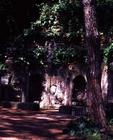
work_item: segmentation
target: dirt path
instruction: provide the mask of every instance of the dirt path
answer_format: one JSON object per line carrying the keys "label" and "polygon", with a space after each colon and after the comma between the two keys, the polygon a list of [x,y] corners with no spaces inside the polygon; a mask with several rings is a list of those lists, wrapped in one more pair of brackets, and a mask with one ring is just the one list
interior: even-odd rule
{"label": "dirt path", "polygon": [[62,132],[66,125],[69,121],[71,119],[69,116],[60,114],[59,115],[58,111],[44,111],[36,112],[20,111],[4,109],[0,109],[0,140],[75,140],[75,138],[63,134]]}

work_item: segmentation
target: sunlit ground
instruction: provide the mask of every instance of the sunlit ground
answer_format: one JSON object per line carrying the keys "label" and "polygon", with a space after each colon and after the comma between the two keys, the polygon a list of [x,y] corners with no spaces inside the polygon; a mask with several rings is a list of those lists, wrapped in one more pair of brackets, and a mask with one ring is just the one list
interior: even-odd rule
{"label": "sunlit ground", "polygon": [[66,125],[69,121],[71,118],[70,116],[66,115],[59,114],[58,111],[52,111],[54,110],[48,111],[41,111],[37,112],[27,111],[12,110],[0,108],[0,140],[78,140],[67,135],[64,135],[62,132]]}

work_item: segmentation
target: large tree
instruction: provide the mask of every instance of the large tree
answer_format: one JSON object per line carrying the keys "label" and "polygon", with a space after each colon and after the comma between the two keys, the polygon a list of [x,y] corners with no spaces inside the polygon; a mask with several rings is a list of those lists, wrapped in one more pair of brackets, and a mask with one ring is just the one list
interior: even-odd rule
{"label": "large tree", "polygon": [[107,128],[107,123],[104,109],[103,105],[101,89],[100,81],[101,79],[101,57],[100,48],[99,39],[99,35],[97,27],[96,16],[95,6],[96,0],[83,0],[84,15],[85,21],[86,39],[86,44],[88,51],[88,67],[87,71],[88,87],[88,102],[89,112],[91,116],[94,120],[96,122],[103,128]]}

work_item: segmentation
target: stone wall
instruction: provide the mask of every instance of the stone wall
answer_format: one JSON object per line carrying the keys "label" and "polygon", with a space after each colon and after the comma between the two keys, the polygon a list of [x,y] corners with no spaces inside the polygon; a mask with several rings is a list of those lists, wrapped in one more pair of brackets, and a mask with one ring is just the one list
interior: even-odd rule
{"label": "stone wall", "polygon": [[65,68],[61,67],[57,70],[57,74],[49,75],[51,74],[46,73],[45,76],[45,80],[44,87],[45,87],[43,92],[40,104],[41,109],[42,108],[57,108],[62,105],[71,105],[72,103],[73,86],[73,80],[77,75],[81,75],[85,76],[83,69],[81,70],[78,66],[74,65],[69,65],[69,66]]}

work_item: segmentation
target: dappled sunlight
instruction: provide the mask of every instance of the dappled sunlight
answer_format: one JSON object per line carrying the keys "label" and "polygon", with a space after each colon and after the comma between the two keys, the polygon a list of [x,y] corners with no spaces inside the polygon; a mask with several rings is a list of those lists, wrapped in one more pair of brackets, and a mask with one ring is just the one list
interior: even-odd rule
{"label": "dappled sunlight", "polygon": [[53,121],[54,119],[53,118],[45,117],[41,116],[43,117],[35,117],[38,119],[43,119]]}
{"label": "dappled sunlight", "polygon": [[0,115],[0,121],[1,119],[0,128],[0,138],[13,138],[13,137],[17,140],[16,138],[18,138],[18,140],[39,140],[75,140],[75,138],[63,134],[63,130],[71,118],[67,115],[60,114],[57,110],[53,110],[49,111],[45,110],[37,112],[29,111],[11,110],[1,108]]}
{"label": "dappled sunlight", "polygon": [[14,137],[8,138],[10,137],[6,138],[0,138],[2,140],[21,140],[19,139]]}

